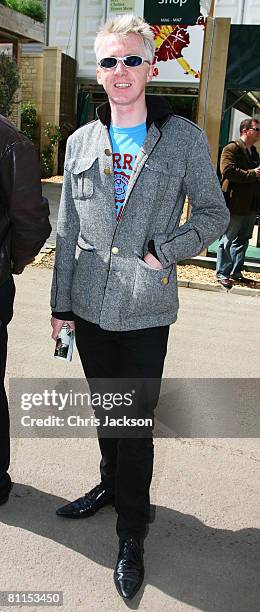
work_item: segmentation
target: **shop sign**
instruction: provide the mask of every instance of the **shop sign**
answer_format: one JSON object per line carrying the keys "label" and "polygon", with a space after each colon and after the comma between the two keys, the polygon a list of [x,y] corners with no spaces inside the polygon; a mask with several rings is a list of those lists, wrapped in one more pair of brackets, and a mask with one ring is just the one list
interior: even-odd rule
{"label": "shop sign", "polygon": [[144,0],[144,18],[152,25],[169,25],[174,24],[195,25],[199,19],[200,13],[200,0]]}

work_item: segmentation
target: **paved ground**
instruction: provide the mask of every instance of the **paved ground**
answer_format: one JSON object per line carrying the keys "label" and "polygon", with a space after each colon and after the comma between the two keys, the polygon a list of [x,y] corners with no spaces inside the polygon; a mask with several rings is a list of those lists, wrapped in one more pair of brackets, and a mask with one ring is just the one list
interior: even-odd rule
{"label": "paved ground", "polygon": [[[112,573],[117,554],[117,541],[114,534],[116,517],[113,508],[107,508],[91,519],[75,522],[59,520],[55,515],[55,507],[82,494],[97,481],[99,456],[95,439],[22,439],[12,441],[12,477],[15,483],[9,504],[0,508],[1,541],[0,564],[0,589],[36,591],[48,589],[64,591],[64,611],[120,611],[128,607],[148,612],[201,610],[209,612],[256,612],[259,608],[259,473],[257,469],[260,456],[259,439],[204,438],[157,439],[155,445],[156,459],[151,499],[156,508],[155,518],[145,545],[146,575],[144,587],[129,607],[118,597],[113,584]],[[249,297],[180,289],[181,312],[178,321],[172,329],[164,375],[178,378],[217,377],[253,378],[259,376],[259,301]],[[82,375],[76,353],[71,365],[52,359],[53,343],[49,337],[49,312],[48,305],[51,270],[30,267],[17,281],[17,294],[15,316],[10,326],[8,376],[69,378]]]}
{"label": "paved ground", "polygon": [[52,228],[51,234],[46,242],[46,245],[55,245],[56,239],[57,222],[58,212],[59,207],[62,184],[58,183],[42,183],[42,187],[43,195],[48,198],[50,209],[50,221]]}

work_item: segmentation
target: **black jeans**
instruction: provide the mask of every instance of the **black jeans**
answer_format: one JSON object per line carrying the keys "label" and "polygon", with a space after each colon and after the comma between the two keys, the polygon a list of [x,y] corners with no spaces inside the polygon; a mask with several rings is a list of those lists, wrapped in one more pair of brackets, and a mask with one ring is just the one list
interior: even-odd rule
{"label": "black jeans", "polygon": [[6,476],[10,462],[10,446],[9,423],[9,416],[8,403],[4,385],[7,351],[7,340],[8,336],[7,331],[7,326],[11,319],[13,314],[13,304],[15,292],[15,288],[13,279],[11,276],[4,284],[0,286],[0,486],[5,484]]}
{"label": "black jeans", "polygon": [[[151,378],[158,379],[158,386],[156,400],[151,408],[155,409],[159,394],[165,356],[166,357],[169,326],[158,327],[139,330],[118,332],[103,330],[98,326],[75,316],[76,342],[83,368],[87,379],[96,378]],[[134,535],[140,537],[144,536],[149,517],[150,508],[149,489],[152,477],[153,465],[153,441],[152,436],[147,438],[98,438],[102,457],[100,465],[101,480],[107,490],[115,495],[115,507],[118,514],[117,531],[119,537]]]}

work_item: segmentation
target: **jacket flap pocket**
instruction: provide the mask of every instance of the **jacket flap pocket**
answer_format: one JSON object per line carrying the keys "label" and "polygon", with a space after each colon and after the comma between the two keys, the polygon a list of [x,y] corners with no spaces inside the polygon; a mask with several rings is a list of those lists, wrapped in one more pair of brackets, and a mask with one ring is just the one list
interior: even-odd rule
{"label": "jacket flap pocket", "polygon": [[94,163],[98,156],[94,156],[96,157],[91,158],[71,159],[66,161],[65,169],[76,175],[78,175],[85,171],[87,171],[92,167]]}
{"label": "jacket flap pocket", "polygon": [[72,194],[75,199],[85,199],[89,198],[93,195],[94,185],[94,163],[97,158],[93,159],[83,159],[77,160],[71,160],[67,166],[71,174]]}

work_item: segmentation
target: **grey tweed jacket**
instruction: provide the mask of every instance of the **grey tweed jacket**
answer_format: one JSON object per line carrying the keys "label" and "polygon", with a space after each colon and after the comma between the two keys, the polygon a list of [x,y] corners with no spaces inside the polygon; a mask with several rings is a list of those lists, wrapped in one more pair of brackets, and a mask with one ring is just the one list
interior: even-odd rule
{"label": "grey tweed jacket", "polygon": [[[171,324],[177,319],[178,297],[176,277],[176,262],[196,255],[223,233],[229,223],[229,215],[215,171],[211,164],[207,143],[202,131],[194,124],[184,118],[167,113],[160,121],[151,123],[143,146],[139,152],[129,184],[123,212],[117,225],[114,192],[113,162],[106,114],[103,109],[99,113],[99,119],[78,129],[68,140],[65,162],[64,180],[58,220],[56,254],[51,297],[51,305],[58,318],[66,318],[66,312],[71,311],[75,314],[108,330],[131,330]],[[154,245],[158,258],[163,266],[162,270],[153,269],[143,261],[150,240],[154,240]],[[186,193],[192,206],[192,216],[183,226],[179,225]]]}

